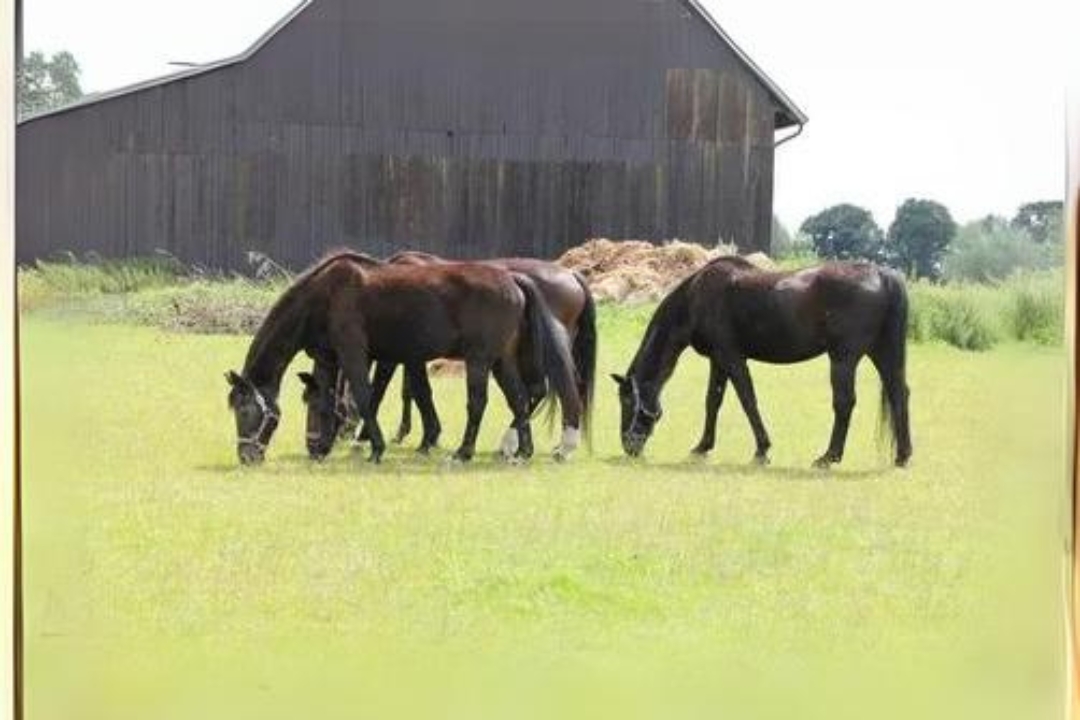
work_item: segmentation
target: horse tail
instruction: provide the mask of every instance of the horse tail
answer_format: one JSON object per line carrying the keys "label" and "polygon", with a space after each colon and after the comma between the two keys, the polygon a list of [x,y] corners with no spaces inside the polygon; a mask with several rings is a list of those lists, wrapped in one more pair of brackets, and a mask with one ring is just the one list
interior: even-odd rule
{"label": "horse tail", "polygon": [[585,440],[588,447],[592,450],[591,423],[593,407],[598,345],[598,336],[596,326],[596,309],[595,300],[585,280],[580,274],[575,272],[574,276],[581,288],[585,298],[585,304],[579,316],[572,351],[574,366],[577,372],[579,392],[582,406],[583,424],[586,429]]}
{"label": "horse tail", "polygon": [[[888,303],[882,328],[875,348],[882,378],[879,419],[879,437],[887,438],[890,449],[895,451],[902,429],[900,425],[901,420],[894,411],[889,392],[903,392],[906,396],[906,352],[908,325],[908,299],[906,287],[902,279],[894,270],[882,270],[881,275]],[[898,383],[899,388],[889,386]]]}
{"label": "horse tail", "polygon": [[[513,279],[525,296],[525,321],[527,328],[527,343],[532,353],[532,367],[542,375],[547,389],[547,400],[558,399],[562,408],[564,425],[584,430],[581,426],[585,421],[581,399],[578,393],[576,375],[566,332],[551,312],[545,300],[530,278],[514,272]],[[578,421],[577,427],[572,424],[576,414]]]}

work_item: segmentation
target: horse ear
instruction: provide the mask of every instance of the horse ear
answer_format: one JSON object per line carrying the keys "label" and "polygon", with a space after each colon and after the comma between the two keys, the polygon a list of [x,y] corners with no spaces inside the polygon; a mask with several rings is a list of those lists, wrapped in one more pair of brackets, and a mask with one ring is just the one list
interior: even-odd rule
{"label": "horse ear", "polygon": [[618,374],[612,373],[611,377],[617,384],[621,386],[627,384],[627,378],[623,376]]}
{"label": "horse ear", "polygon": [[308,389],[317,389],[317,385],[314,377],[311,373],[304,371],[298,372],[298,377]]}
{"label": "horse ear", "polygon": [[235,387],[243,384],[243,379],[235,372],[231,370],[225,373],[225,377],[229,384]]}

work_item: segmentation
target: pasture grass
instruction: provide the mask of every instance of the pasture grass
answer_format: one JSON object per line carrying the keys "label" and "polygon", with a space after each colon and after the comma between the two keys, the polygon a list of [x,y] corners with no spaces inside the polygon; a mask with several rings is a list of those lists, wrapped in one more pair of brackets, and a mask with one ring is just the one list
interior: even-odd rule
{"label": "pasture grass", "polygon": [[[700,431],[706,362],[688,353],[664,394],[665,415],[643,461],[627,461],[617,445],[617,405],[607,373],[624,371],[648,319],[649,308],[600,309],[601,353],[594,453],[558,465],[547,455],[556,438],[540,431],[539,456],[525,467],[506,466],[485,452],[465,468],[394,446],[377,468],[344,445],[317,466],[304,457],[298,358],[282,390],[283,420],[265,466],[238,468],[223,371],[241,364],[248,341],[244,337],[175,334],[147,328],[65,322],[30,314],[23,323],[27,709],[28,718],[531,717],[1058,717],[1063,694],[1060,563],[1064,537],[1063,356],[1059,349],[1007,343],[988,353],[966,353],[938,344],[913,345],[909,354],[915,458],[909,470],[894,470],[875,440],[878,386],[868,362],[860,368],[857,406],[845,463],[828,474],[808,469],[827,441],[831,416],[826,363],[753,367],[762,412],[775,444],[771,467],[751,466],[753,439],[732,392],[722,412],[719,448],[708,461],[687,460]],[[463,380],[433,378],[448,449],[463,429]],[[478,448],[494,449],[510,415],[493,389]],[[384,426],[392,428],[399,407],[392,398],[384,408]]]}

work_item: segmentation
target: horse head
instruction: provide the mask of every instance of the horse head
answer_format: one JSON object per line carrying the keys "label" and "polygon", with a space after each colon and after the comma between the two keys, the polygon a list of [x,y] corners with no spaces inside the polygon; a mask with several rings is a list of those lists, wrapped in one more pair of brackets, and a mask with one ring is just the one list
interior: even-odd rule
{"label": "horse head", "polygon": [[637,457],[643,452],[645,445],[655,426],[662,416],[662,410],[659,400],[659,385],[655,383],[642,383],[632,373],[629,377],[613,374],[612,377],[618,386],[621,413],[620,428],[623,449],[628,456]]}
{"label": "horse head", "polygon": [[237,451],[241,464],[253,464],[261,462],[264,458],[267,446],[280,421],[280,413],[275,400],[256,387],[250,380],[233,371],[228,371],[225,377],[230,386],[228,397],[228,405],[234,412],[237,430]]}
{"label": "horse head", "polygon": [[336,371],[323,363],[316,362],[311,373],[301,372],[298,376],[304,385],[303,400],[307,408],[306,433],[306,443],[309,456],[314,460],[321,460],[329,454],[339,434],[340,429],[347,424],[348,416],[338,394]]}

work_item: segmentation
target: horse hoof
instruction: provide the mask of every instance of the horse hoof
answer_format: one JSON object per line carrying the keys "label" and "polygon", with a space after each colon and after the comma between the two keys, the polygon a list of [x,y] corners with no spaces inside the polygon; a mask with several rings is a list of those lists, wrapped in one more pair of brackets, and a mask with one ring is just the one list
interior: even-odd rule
{"label": "horse hoof", "polygon": [[691,456],[696,459],[705,459],[711,453],[711,448],[706,448],[699,445],[693,448],[690,452]]}
{"label": "horse hoof", "polygon": [[380,454],[373,453],[368,457],[368,462],[376,465],[381,464],[382,455]]}
{"label": "horse hoof", "polygon": [[755,455],[752,462],[758,466],[764,467],[769,465],[771,461],[767,455]]}
{"label": "horse hoof", "polygon": [[908,468],[910,464],[910,458],[897,458],[895,461],[895,467],[899,468],[904,469]]}
{"label": "horse hoof", "polygon": [[826,470],[830,469],[834,461],[826,456],[822,456],[814,461],[812,464],[813,468],[821,470]]}

